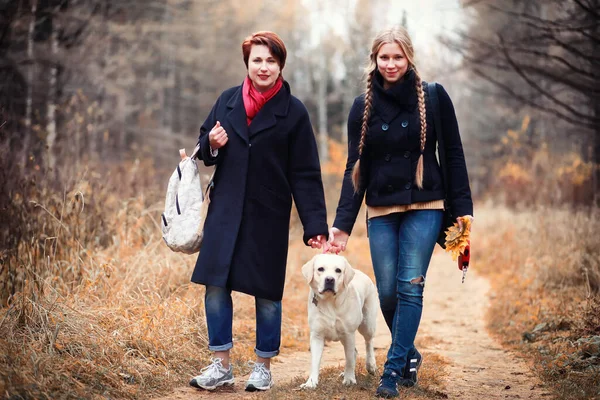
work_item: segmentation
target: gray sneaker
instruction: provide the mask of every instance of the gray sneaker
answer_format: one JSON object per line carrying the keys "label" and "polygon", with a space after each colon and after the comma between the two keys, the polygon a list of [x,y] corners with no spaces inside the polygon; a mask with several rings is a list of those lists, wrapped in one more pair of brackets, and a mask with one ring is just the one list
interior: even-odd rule
{"label": "gray sneaker", "polygon": [[251,361],[250,365],[254,364],[254,368],[246,384],[245,391],[253,392],[258,390],[263,391],[270,389],[274,384],[270,370],[265,367],[264,363],[252,363]]}
{"label": "gray sneaker", "polygon": [[209,390],[213,390],[219,386],[228,385],[234,385],[234,379],[231,364],[227,370],[223,367],[221,358],[215,358],[211,360],[211,364],[201,370],[201,374],[192,379],[189,384],[194,387]]}

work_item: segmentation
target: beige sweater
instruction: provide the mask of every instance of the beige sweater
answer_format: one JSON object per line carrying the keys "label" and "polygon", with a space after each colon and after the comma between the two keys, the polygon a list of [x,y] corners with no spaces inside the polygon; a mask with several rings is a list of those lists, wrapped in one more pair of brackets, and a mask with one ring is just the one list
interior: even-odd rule
{"label": "beige sweater", "polygon": [[415,204],[373,207],[369,206],[367,207],[368,217],[369,219],[394,213],[399,212],[404,212],[412,210],[416,210],[437,209],[444,210],[444,200],[434,200],[434,201],[414,203]]}

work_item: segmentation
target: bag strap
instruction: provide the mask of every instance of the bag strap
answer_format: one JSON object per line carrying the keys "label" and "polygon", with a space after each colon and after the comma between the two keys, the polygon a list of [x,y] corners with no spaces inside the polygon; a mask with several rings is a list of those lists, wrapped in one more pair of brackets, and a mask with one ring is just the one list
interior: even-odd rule
{"label": "bag strap", "polygon": [[198,143],[194,149],[191,156],[190,157],[192,160],[195,159],[200,149],[200,143]]}
{"label": "bag strap", "polygon": [[449,205],[448,198],[448,185],[447,166],[444,141],[444,137],[442,127],[437,84],[436,82],[427,83],[427,91],[430,102],[438,146],[437,145],[438,154],[442,175],[443,184],[446,197],[445,202],[445,206],[447,209]]}
{"label": "bag strap", "polygon": [[[216,165],[212,173],[207,186],[206,190],[204,191],[202,200],[203,202],[206,197],[208,200],[210,203],[210,199],[209,195],[211,190],[214,186],[214,178],[216,171]],[[195,159],[200,149],[200,144],[198,143],[189,157],[189,158],[195,162]],[[179,150],[182,160],[186,158],[187,156],[184,148]],[[181,179],[181,172],[178,165],[177,169],[179,174],[179,178]]]}
{"label": "bag strap", "polygon": [[210,192],[211,190],[214,186],[214,178],[216,171],[216,165],[210,178],[204,195],[202,200],[204,201],[206,198],[209,204],[210,202]]}

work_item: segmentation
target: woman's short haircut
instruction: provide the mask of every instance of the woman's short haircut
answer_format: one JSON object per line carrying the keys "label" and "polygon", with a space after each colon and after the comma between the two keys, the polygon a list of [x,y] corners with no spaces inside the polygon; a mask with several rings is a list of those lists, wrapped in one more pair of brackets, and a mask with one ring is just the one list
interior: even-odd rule
{"label": "woman's short haircut", "polygon": [[275,59],[279,65],[280,69],[283,69],[286,61],[287,51],[282,39],[275,33],[270,31],[260,31],[252,34],[245,39],[242,44],[243,58],[247,69],[248,67],[248,61],[252,45],[263,45],[267,46],[271,54]]}

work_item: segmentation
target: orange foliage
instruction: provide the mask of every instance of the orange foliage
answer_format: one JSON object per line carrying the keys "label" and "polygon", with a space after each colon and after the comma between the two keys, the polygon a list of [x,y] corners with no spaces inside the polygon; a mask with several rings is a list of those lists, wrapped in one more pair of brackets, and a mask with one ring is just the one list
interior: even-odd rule
{"label": "orange foliage", "polygon": [[463,255],[465,248],[469,245],[471,226],[471,217],[461,217],[462,225],[460,229],[458,223],[454,223],[446,232],[445,246],[446,246],[445,251],[451,253],[453,259],[455,262],[462,253]]}
{"label": "orange foliage", "polygon": [[492,191],[502,195],[507,204],[512,205],[520,203],[537,204],[587,203],[594,197],[592,181],[594,172],[600,166],[591,162],[586,162],[579,153],[552,150],[546,142],[536,144],[531,134],[527,134],[530,124],[530,116],[525,116],[518,130],[509,129],[505,135],[500,138],[500,142],[494,147],[499,156],[495,164],[495,178],[499,184],[494,186]]}
{"label": "orange foliage", "polygon": [[329,146],[329,160],[322,167],[322,173],[330,175],[343,176],[345,170],[347,157],[347,148],[345,144],[341,143],[329,138],[328,142]]}

